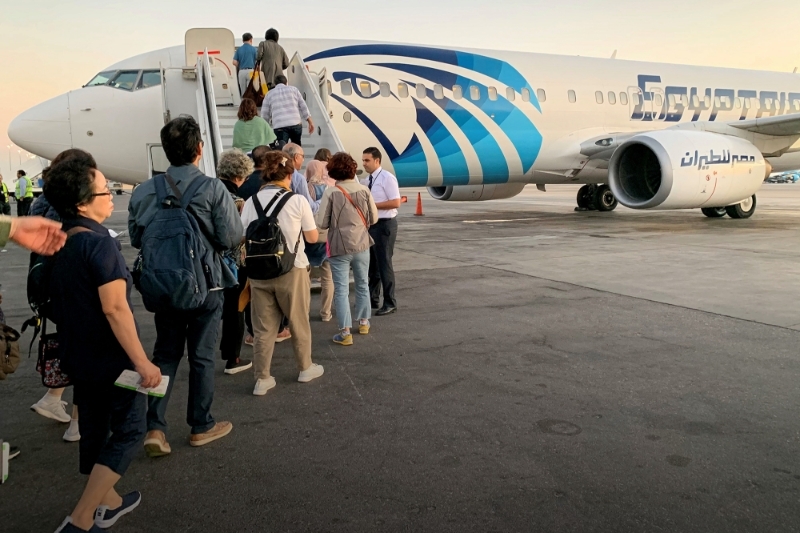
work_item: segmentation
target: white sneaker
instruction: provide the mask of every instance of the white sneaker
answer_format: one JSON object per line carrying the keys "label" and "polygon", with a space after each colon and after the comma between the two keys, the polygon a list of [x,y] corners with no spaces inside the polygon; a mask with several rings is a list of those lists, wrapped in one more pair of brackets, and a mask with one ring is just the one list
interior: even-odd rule
{"label": "white sneaker", "polygon": [[276,386],[275,378],[271,376],[266,379],[258,379],[256,383],[255,387],[253,391],[253,395],[260,396],[265,395],[268,391]]}
{"label": "white sneaker", "polygon": [[71,416],[67,413],[65,409],[67,402],[59,400],[47,400],[48,394],[31,406],[31,409],[42,416],[64,423],[69,423],[71,420]]}
{"label": "white sneaker", "polygon": [[320,365],[316,364],[312,364],[307,370],[301,371],[298,378],[298,382],[305,383],[309,382],[323,375],[325,369]]}
{"label": "white sneaker", "polygon": [[64,441],[69,442],[75,442],[79,441],[81,437],[79,432],[79,428],[78,421],[73,419],[70,422],[69,428],[66,431],[62,437]]}

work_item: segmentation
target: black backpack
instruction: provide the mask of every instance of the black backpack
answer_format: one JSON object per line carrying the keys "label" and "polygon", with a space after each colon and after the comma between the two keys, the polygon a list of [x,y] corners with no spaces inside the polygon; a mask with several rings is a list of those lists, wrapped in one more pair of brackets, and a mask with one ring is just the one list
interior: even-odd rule
{"label": "black backpack", "polygon": [[293,195],[292,191],[280,190],[263,209],[257,195],[251,197],[259,217],[248,225],[245,237],[245,265],[248,277],[257,280],[266,280],[278,278],[292,270],[302,234],[302,228],[299,235],[293,252],[288,250],[287,244],[279,224],[277,215]]}

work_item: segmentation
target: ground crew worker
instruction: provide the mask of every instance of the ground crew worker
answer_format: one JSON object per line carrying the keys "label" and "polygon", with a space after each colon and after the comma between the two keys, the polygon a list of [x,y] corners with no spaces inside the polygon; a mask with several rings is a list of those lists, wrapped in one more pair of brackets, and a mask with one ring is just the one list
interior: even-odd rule
{"label": "ground crew worker", "polygon": [[17,173],[16,194],[17,204],[17,216],[27,216],[33,201],[33,188],[31,180],[26,174],[25,170],[18,170]]}
{"label": "ground crew worker", "polygon": [[8,188],[3,179],[2,174],[0,174],[0,214],[5,215],[10,215],[11,213],[9,194]]}

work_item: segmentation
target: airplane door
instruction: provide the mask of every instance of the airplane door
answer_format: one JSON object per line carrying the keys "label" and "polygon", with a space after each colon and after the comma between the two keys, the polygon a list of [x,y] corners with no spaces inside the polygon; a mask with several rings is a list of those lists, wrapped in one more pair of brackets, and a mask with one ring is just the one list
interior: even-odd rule
{"label": "airplane door", "polygon": [[650,98],[652,114],[652,121],[664,121],[667,113],[667,104],[665,94],[662,88],[655,87],[650,90]]}
{"label": "airplane door", "polygon": [[636,86],[630,86],[628,89],[628,95],[630,115],[630,120],[635,121],[642,121],[644,118],[644,103],[643,94],[640,88]]}

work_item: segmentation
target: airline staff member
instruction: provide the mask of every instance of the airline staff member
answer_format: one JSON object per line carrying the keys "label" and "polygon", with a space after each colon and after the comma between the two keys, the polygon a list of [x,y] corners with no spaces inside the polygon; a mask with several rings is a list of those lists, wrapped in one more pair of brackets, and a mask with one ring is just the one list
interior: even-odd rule
{"label": "airline staff member", "polygon": [[376,316],[388,315],[397,311],[395,296],[395,279],[392,261],[393,251],[397,233],[397,223],[396,218],[401,202],[397,178],[381,167],[382,154],[377,148],[371,147],[364,150],[362,157],[363,168],[370,175],[360,183],[369,188],[378,210],[378,222],[369,228],[369,233],[375,243],[370,249],[369,284],[371,302],[373,310],[379,308],[381,289],[383,290],[383,306],[376,312]]}
{"label": "airline staff member", "polygon": [[31,179],[27,177],[25,170],[19,170],[17,173],[16,194],[17,204],[17,216],[27,216],[33,201],[33,189]]}
{"label": "airline staff member", "polygon": [[11,211],[9,195],[8,187],[3,180],[1,173],[0,176],[0,214],[5,215],[10,215]]}

